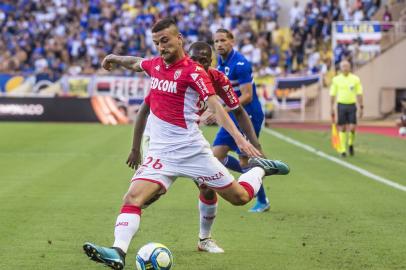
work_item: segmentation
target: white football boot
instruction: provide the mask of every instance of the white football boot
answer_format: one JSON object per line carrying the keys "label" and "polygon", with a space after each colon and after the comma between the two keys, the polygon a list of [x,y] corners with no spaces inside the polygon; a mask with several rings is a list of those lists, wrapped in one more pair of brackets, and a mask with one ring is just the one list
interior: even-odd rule
{"label": "white football boot", "polygon": [[198,251],[202,251],[212,253],[224,253],[224,250],[220,247],[217,244],[213,239],[209,238],[208,238],[201,241],[199,239],[198,246]]}

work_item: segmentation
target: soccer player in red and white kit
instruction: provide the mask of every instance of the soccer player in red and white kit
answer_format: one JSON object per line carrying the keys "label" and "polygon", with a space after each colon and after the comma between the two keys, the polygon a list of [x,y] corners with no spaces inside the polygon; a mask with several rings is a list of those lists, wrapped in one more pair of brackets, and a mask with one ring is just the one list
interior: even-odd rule
{"label": "soccer player in red and white kit", "polygon": [[227,170],[214,156],[209,144],[203,136],[197,125],[198,111],[196,104],[200,98],[207,102],[208,108],[216,114],[218,123],[227,129],[235,140],[239,148],[251,157],[262,155],[259,151],[245,139],[229,117],[217,99],[211,82],[203,68],[186,56],[182,48],[183,40],[174,21],[169,18],[157,22],[152,29],[152,39],[161,56],[148,60],[136,57],[114,56],[108,56],[104,59],[102,64],[105,69],[111,70],[115,63],[138,72],[146,72],[151,78],[151,89],[145,101],[149,106],[151,111],[150,120],[150,143],[148,152],[142,166],[136,171],[128,191],[124,197],[124,204],[117,219],[114,232],[115,240],[112,247],[104,247],[89,243],[85,243],[83,247],[85,252],[90,259],[115,269],[123,269],[125,264],[125,255],[132,239],[139,227],[141,214],[141,207],[159,193],[165,193],[177,177],[187,177],[216,190],[219,195],[234,205],[243,205],[247,203],[254,197],[260,186],[264,176],[279,173],[288,173],[289,167],[284,162],[267,160],[260,158],[251,158],[250,163],[253,168],[249,171],[241,175],[237,183]]}
{"label": "soccer player in red and white kit", "polygon": [[[247,138],[256,148],[260,150],[260,145],[253,126],[248,114],[242,106],[240,106],[239,100],[228,78],[221,72],[211,67],[212,57],[212,50],[209,44],[205,42],[195,42],[190,47],[188,52],[191,59],[202,65],[211,80],[215,92],[221,99],[224,103],[226,109],[232,111],[242,131]],[[211,229],[214,223],[218,207],[216,194],[213,190],[208,188],[204,185],[198,185],[200,192],[199,200],[200,224],[198,250],[213,253],[222,253],[225,251],[211,238]],[[149,141],[149,123],[147,128],[145,125],[145,121],[149,114],[150,110],[148,106],[145,102],[140,106],[134,126],[133,146],[127,161],[127,163],[132,169],[140,165],[141,157],[141,150],[135,147],[140,144],[142,133],[145,126],[143,152],[147,152]],[[198,113],[200,116],[206,111],[207,105],[205,101],[199,100],[197,105],[200,109]],[[158,196],[151,201],[147,203],[148,205],[158,199]]]}

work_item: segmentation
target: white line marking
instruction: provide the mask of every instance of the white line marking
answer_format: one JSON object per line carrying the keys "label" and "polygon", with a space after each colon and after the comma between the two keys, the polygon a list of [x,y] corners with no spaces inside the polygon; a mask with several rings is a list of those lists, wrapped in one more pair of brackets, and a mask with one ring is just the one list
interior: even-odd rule
{"label": "white line marking", "polygon": [[306,144],[300,142],[282,134],[273,130],[267,128],[263,128],[267,133],[287,142],[326,159],[336,163],[342,166],[357,172],[373,180],[384,184],[399,190],[406,192],[406,187],[400,184],[390,180],[374,174],[368,171],[343,160],[332,156],[327,154],[312,147]]}

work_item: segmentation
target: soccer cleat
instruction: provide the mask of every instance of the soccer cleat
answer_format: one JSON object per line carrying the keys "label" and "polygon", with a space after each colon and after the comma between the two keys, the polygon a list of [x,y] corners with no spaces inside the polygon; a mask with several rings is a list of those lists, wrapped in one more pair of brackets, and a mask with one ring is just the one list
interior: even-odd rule
{"label": "soccer cleat", "polygon": [[82,246],[87,256],[92,260],[96,262],[101,263],[115,270],[121,270],[124,268],[125,264],[124,252],[123,252],[117,248],[111,248],[98,246],[94,244],[90,243],[86,243]]}
{"label": "soccer cleat", "polygon": [[212,253],[224,253],[224,250],[220,247],[217,244],[214,240],[210,238],[205,238],[207,239],[199,240],[198,245],[198,251],[202,251]]}
{"label": "soccer cleat", "polygon": [[266,203],[262,203],[257,200],[256,204],[250,209],[249,208],[248,212],[256,213],[260,213],[265,212],[270,210],[270,204],[268,200],[267,201]]}
{"label": "soccer cleat", "polygon": [[350,156],[354,156],[354,149],[353,145],[349,145],[349,152]]}
{"label": "soccer cleat", "polygon": [[344,152],[340,154],[342,158],[345,158],[347,156],[346,153],[347,152]]}
{"label": "soccer cleat", "polygon": [[284,175],[289,174],[290,170],[289,166],[285,163],[279,160],[271,160],[258,157],[254,157],[249,159],[249,166],[252,167],[259,167],[265,170],[265,176],[272,175]]}

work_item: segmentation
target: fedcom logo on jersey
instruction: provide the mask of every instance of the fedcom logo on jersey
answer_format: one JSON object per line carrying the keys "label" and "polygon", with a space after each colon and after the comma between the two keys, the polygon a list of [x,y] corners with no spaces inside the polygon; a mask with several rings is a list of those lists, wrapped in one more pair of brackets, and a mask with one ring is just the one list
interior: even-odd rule
{"label": "fedcom logo on jersey", "polygon": [[170,93],[177,93],[177,82],[165,80],[161,80],[153,77],[151,79],[151,89],[157,90]]}

